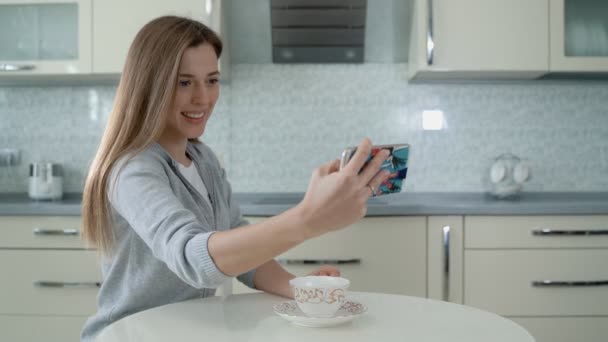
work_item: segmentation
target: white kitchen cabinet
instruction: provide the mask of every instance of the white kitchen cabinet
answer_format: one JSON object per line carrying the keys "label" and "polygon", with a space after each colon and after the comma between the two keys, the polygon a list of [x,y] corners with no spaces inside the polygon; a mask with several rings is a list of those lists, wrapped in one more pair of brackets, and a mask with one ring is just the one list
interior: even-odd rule
{"label": "white kitchen cabinet", "polygon": [[0,250],[0,269],[3,274],[11,274],[3,282],[0,294],[0,314],[37,315],[78,315],[85,316],[93,314],[96,310],[96,296],[101,280],[100,270],[96,263],[96,251],[68,250],[9,250]]}
{"label": "white kitchen cabinet", "polygon": [[4,276],[0,288],[0,339],[10,341],[79,341],[80,332],[86,319],[96,311],[96,298],[101,280],[100,268],[97,262],[97,252],[84,248],[80,238],[81,222],[80,217],[66,216],[0,216],[0,273]]}
{"label": "white kitchen cabinet", "polygon": [[536,78],[549,70],[548,56],[549,52],[549,25],[548,0],[415,0],[410,42],[409,77],[414,80],[496,78]]}
{"label": "white kitchen cabinet", "polygon": [[[605,264],[608,259],[608,249],[570,249],[550,250],[538,249],[478,250],[466,249],[465,254],[465,289],[464,296],[466,304],[498,313],[505,316],[608,316],[608,269]],[[544,286],[536,284],[546,280],[568,282],[580,282],[582,285]],[[584,282],[601,281],[607,282],[604,286],[584,286]]]}
{"label": "white kitchen cabinet", "polygon": [[533,335],[537,342],[580,342],[606,341],[608,336],[608,317],[510,317],[510,319],[524,327]]}
{"label": "white kitchen cabinet", "polygon": [[0,76],[27,75],[82,74],[91,73],[91,0],[0,0],[0,67]]}
{"label": "white kitchen cabinet", "polygon": [[[122,72],[123,67],[129,47],[138,31],[150,20],[163,15],[176,15],[189,17],[201,21],[222,35],[221,0],[186,0],[164,1],[134,0],[129,1],[113,0],[95,0],[93,6],[93,74],[118,74]],[[228,44],[224,44],[226,49]]]}
{"label": "white kitchen cabinet", "polygon": [[512,319],[530,330],[538,342],[560,342],[584,340],[590,342],[605,341],[608,334],[608,269],[604,266],[608,256],[608,215],[565,216],[464,216],[463,304],[488,310]]}
{"label": "white kitchen cabinet", "polygon": [[[354,291],[366,291],[426,297],[426,217],[367,217],[349,227],[305,242],[279,256],[277,260],[285,266],[287,270],[298,276],[304,276],[322,264],[333,264],[340,268],[342,275],[351,281],[350,289]],[[234,294],[253,291],[235,280]],[[259,217],[247,217],[252,224],[265,218]]]}
{"label": "white kitchen cabinet", "polygon": [[0,314],[0,339],[3,341],[12,341],[27,342],[31,341],[42,342],[76,342],[80,340],[80,332],[86,321],[87,317],[79,316],[49,316],[21,315],[17,316]]}
{"label": "white kitchen cabinet", "polygon": [[0,216],[0,248],[23,249],[65,249],[69,248],[78,249],[83,249],[83,244],[79,236],[81,228],[81,218],[77,216]]}
{"label": "white kitchen cabinet", "polygon": [[608,2],[604,0],[550,0],[550,70],[554,72],[608,72]]}

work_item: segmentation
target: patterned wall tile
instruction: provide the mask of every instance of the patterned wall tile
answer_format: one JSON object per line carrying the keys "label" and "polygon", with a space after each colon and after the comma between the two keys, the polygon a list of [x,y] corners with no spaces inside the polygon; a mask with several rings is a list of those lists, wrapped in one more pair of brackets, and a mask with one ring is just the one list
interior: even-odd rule
{"label": "patterned wall tile", "polygon": [[[376,144],[407,142],[411,144],[410,169],[405,188],[409,191],[484,191],[487,170],[493,159],[501,153],[509,152],[530,160],[534,177],[524,188],[533,191],[608,191],[608,83],[600,81],[536,81],[501,83],[433,84],[407,83],[405,64],[321,65],[233,64],[231,84],[222,86],[220,99],[202,139],[220,155],[235,191],[276,192],[305,191],[313,168],[339,156],[343,147],[355,145],[366,135]],[[0,192],[26,192],[27,164],[32,161],[45,160],[62,163],[66,170],[66,191],[81,191],[86,168],[96,149],[112,106],[115,88],[108,86],[90,87],[0,87],[0,147],[18,147],[22,152],[22,164],[12,169],[0,168]],[[422,130],[422,117],[425,110],[441,110],[444,115],[446,128],[438,131]]]}

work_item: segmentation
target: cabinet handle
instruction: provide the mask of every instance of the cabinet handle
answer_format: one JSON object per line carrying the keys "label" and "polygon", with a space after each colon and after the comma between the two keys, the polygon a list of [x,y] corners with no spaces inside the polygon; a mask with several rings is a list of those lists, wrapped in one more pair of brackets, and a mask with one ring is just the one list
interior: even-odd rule
{"label": "cabinet handle", "polygon": [[566,230],[544,229],[537,229],[532,231],[532,234],[538,236],[579,236],[600,235],[608,235],[608,230]]}
{"label": "cabinet handle", "polygon": [[431,66],[434,62],[434,46],[435,48],[434,39],[434,24],[433,19],[434,15],[433,10],[433,0],[427,0],[427,32],[426,49],[427,65]]}
{"label": "cabinet handle", "polygon": [[561,281],[543,280],[541,281],[533,281],[531,286],[538,287],[585,287],[600,286],[604,286],[608,285],[608,280],[592,281]]}
{"label": "cabinet handle", "polygon": [[45,281],[36,281],[33,283],[35,287],[48,288],[98,288],[101,286],[101,282],[67,282]]}
{"label": "cabinet handle", "polygon": [[277,262],[284,265],[321,265],[326,264],[333,265],[356,264],[356,265],[361,264],[361,259],[356,258],[354,259],[278,259]]}
{"label": "cabinet handle", "polygon": [[443,239],[443,249],[444,253],[443,258],[444,265],[443,269],[444,273],[443,284],[443,297],[445,301],[449,301],[450,276],[450,233],[451,227],[449,226],[442,227]]}
{"label": "cabinet handle", "polygon": [[53,235],[72,236],[79,235],[79,231],[76,229],[51,229],[39,228],[35,228],[33,231],[34,235]]}
{"label": "cabinet handle", "polygon": [[0,64],[0,71],[22,71],[33,70],[37,67],[34,65],[26,65],[6,64]]}

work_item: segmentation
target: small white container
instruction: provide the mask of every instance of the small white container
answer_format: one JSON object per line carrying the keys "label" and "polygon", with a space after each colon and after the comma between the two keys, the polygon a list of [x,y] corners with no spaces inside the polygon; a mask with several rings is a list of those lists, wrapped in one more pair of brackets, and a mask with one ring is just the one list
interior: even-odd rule
{"label": "small white container", "polygon": [[28,182],[28,194],[31,199],[38,200],[54,200],[61,199],[63,195],[63,170],[61,165],[53,163],[31,163]]}

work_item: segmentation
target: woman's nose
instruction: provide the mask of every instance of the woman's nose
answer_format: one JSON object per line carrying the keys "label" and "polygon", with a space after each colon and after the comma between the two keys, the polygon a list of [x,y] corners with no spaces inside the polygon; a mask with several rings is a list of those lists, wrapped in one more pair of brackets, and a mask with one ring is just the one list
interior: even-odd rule
{"label": "woman's nose", "polygon": [[206,104],[209,100],[209,94],[207,89],[203,86],[197,86],[194,93],[192,98],[192,102],[195,104]]}

